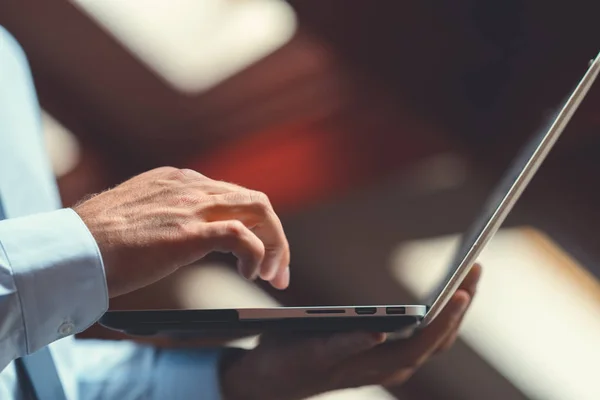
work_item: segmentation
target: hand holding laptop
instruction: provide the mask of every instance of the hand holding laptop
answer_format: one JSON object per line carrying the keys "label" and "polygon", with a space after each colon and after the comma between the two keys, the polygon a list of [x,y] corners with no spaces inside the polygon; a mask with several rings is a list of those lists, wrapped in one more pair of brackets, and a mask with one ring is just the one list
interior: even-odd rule
{"label": "hand holding laptop", "polygon": [[328,336],[285,335],[279,336],[264,335],[258,348],[244,353],[224,369],[222,379],[224,398],[231,400],[243,399],[284,400],[300,399],[333,390],[376,384],[391,387],[403,384],[425,362],[438,352],[449,349],[456,339],[461,321],[473,298],[482,268],[475,266],[439,316],[430,325],[408,340],[385,342],[385,333],[344,333]]}

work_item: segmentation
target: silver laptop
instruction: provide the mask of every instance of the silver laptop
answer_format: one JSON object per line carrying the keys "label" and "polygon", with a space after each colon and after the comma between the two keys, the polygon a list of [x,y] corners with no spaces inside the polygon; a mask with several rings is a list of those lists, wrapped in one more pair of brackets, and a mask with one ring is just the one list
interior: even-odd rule
{"label": "silver laptop", "polygon": [[365,330],[385,332],[411,332],[416,328],[425,327],[436,318],[456,291],[483,249],[499,228],[564,130],[596,79],[600,70],[600,53],[590,64],[589,68],[575,89],[561,106],[549,125],[536,134],[520,153],[486,203],[480,215],[465,235],[449,267],[449,273],[428,304],[404,305],[341,306],[221,309],[213,310],[174,310],[108,311],[99,322],[109,328],[137,335],[173,334],[183,334],[221,336],[238,336],[269,331],[334,331]]}

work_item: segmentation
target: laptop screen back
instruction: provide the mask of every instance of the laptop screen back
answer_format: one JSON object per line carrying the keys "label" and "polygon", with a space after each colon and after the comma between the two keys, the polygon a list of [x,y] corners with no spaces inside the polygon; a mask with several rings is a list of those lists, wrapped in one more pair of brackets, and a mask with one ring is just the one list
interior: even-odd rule
{"label": "laptop screen back", "polygon": [[591,64],[588,70],[573,92],[555,113],[548,124],[531,138],[518,155],[484,204],[483,208],[474,222],[462,237],[460,244],[449,266],[449,272],[438,288],[432,294],[427,304],[432,304],[424,323],[430,322],[450,298],[464,278],[484,247],[498,229],[568,123],[595,80],[600,70],[600,54]]}

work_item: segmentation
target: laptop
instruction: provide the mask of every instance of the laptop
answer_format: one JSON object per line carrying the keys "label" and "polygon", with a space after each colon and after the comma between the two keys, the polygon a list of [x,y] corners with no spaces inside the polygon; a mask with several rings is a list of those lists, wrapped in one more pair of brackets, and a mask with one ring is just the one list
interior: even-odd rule
{"label": "laptop", "polygon": [[237,337],[273,331],[334,332],[356,330],[409,334],[430,324],[440,313],[456,291],[483,249],[500,227],[511,210],[564,130],[596,79],[600,70],[600,53],[590,64],[584,76],[551,120],[549,125],[533,136],[519,154],[484,205],[483,209],[474,223],[466,232],[448,268],[449,272],[427,304],[408,304],[360,306],[351,305],[343,306],[259,308],[179,310],[108,311],[100,320],[100,324],[108,328],[134,335],[147,335]]}

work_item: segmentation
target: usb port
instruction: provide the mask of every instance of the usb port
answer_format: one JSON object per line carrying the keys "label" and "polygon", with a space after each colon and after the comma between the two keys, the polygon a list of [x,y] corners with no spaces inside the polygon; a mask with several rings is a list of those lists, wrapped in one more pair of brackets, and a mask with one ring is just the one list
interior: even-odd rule
{"label": "usb port", "polygon": [[355,310],[356,314],[361,315],[370,315],[375,314],[377,310],[376,307],[356,307]]}
{"label": "usb port", "polygon": [[402,315],[406,314],[406,308],[404,307],[387,307],[386,310],[386,314],[391,315]]}

